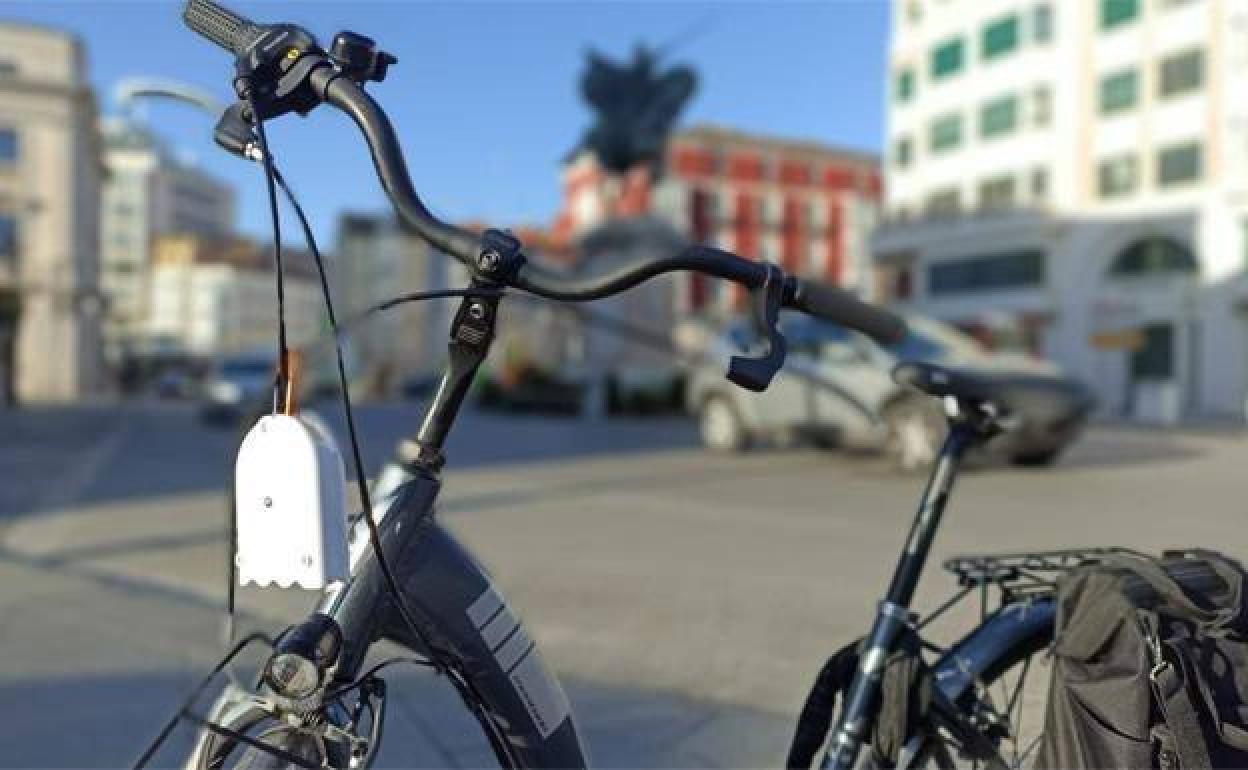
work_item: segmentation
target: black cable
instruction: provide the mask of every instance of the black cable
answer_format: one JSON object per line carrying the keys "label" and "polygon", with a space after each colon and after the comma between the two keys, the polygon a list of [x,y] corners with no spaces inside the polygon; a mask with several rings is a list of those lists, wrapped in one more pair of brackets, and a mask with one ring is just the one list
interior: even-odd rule
{"label": "black cable", "polygon": [[471,682],[454,667],[446,665],[439,656],[445,655],[458,665],[458,659],[451,652],[437,648],[416,622],[407,605],[403,594],[384,554],[380,534],[373,513],[371,498],[359,447],[348,388],[341,346],[327,278],[320,253],[306,216],[283,177],[278,174],[266,148],[262,146],[266,161],[266,175],[271,174],[271,180],[280,185],[295,211],[307,243],[316,263],[335,344],[335,353],[341,391],[364,520],[368,528],[370,541],[389,594],[401,618],[417,640],[432,654],[431,664],[438,673],[446,676],[456,689],[483,729],[500,763],[509,768],[518,765],[511,755],[509,746],[498,725],[491,717],[483,699]]}
{"label": "black cable", "polygon": [[180,719],[190,714],[190,708],[215,677],[245,648],[255,642],[262,642],[271,647],[275,646],[273,640],[263,633],[255,632],[240,640],[227,654],[198,684],[183,702],[173,716],[164,726],[157,736],[133,766],[135,770],[143,768],[166,740]]}
{"label": "black cable", "polygon": [[[337,320],[333,309],[331,293],[323,259],[305,214],[289,186],[277,170],[261,137],[261,149],[265,156],[265,169],[271,183],[280,186],[295,212],[316,265],[330,327],[335,339],[334,349],[345,419],[361,505],[366,515],[364,519],[368,527],[370,540],[389,593],[401,617],[418,640],[431,650],[434,649],[428,637],[418,625],[408,608],[388,560],[384,554],[379,530],[373,515],[373,508],[349,392],[342,347],[338,338]],[[441,671],[442,665],[439,661],[435,666]]]}
{"label": "black cable", "polygon": [[397,656],[382,661],[374,666],[358,677],[354,682],[340,687],[327,693],[323,699],[327,701],[332,701],[360,687],[382,670],[393,665],[405,663],[420,667],[436,667],[430,659],[405,656]]}
{"label": "black cable", "polygon": [[289,382],[289,364],[285,317],[285,308],[284,277],[280,221],[275,183],[275,170],[268,146],[266,132],[252,91],[249,87],[245,93],[262,156],[262,161],[265,172],[267,192],[273,230],[276,273],[276,285],[278,320],[278,355],[279,375],[274,394],[274,412],[287,409],[285,392]]}

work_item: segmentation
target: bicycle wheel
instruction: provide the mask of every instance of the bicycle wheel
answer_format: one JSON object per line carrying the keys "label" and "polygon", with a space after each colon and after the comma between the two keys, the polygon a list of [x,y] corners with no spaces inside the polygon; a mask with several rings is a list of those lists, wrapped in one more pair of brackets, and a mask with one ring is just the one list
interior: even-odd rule
{"label": "bicycle wheel", "polygon": [[935,705],[915,742],[919,745],[915,760],[910,766],[950,770],[954,768],[1021,768],[1034,756],[1043,733],[1045,703],[1049,678],[1049,659],[1047,654],[1052,632],[1050,628],[1010,647],[988,667],[976,683],[956,701]]}

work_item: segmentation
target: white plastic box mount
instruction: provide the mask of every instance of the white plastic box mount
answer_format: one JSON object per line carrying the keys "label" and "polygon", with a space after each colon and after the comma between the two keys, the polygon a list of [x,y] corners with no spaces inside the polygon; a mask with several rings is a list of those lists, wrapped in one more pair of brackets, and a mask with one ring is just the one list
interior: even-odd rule
{"label": "white plastic box mount", "polygon": [[288,588],[294,585],[311,590],[322,589],[332,581],[345,580],[349,574],[344,465],[331,435],[314,422],[286,415],[269,415],[261,418],[244,438],[236,458],[235,489],[237,532],[236,563],[239,583]]}

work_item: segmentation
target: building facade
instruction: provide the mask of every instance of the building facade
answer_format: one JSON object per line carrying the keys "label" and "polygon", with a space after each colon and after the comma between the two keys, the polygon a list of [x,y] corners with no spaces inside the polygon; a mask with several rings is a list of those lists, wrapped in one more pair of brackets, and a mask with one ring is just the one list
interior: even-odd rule
{"label": "building facade", "polygon": [[[276,282],[271,249],[239,236],[157,235],[152,242],[147,319],[144,335],[151,345],[150,352],[160,354],[184,354],[206,358],[270,348],[275,344],[277,319]],[[284,259],[286,321],[288,341],[292,348],[307,345],[326,331],[321,291],[311,256],[302,251],[285,250]]]}
{"label": "building facade", "polygon": [[[844,286],[867,288],[870,263],[869,234],[875,225],[881,192],[877,160],[873,155],[818,144],[743,133],[713,126],[697,126],[675,133],[668,144],[664,176],[651,188],[647,169],[638,169],[621,179],[608,179],[590,153],[583,152],[572,158],[564,170],[564,205],[553,230],[557,236],[577,239],[612,217],[636,215],[646,211],[661,215],[689,239],[782,265],[789,271]],[[728,311],[738,309],[743,298],[739,289],[701,276],[680,276],[676,294],[680,313]]]}
{"label": "building facade", "polygon": [[1248,248],[1248,101],[1248,5],[1231,0],[895,0],[889,64],[885,217],[873,240],[876,294],[978,332],[988,342],[1049,356],[1094,386],[1106,414],[1164,421],[1200,416],[1243,415],[1248,383],[1248,324],[1242,311]]}
{"label": "building facade", "polygon": [[[453,259],[433,249],[425,241],[401,228],[393,215],[352,212],[339,216],[334,265],[335,304],[341,317],[349,317],[401,294],[443,288],[449,285],[467,286]],[[450,319],[455,307],[454,300],[434,300],[403,305],[371,316],[352,330],[346,340],[355,372],[377,393],[388,393],[404,378],[428,374],[444,359]]]}
{"label": "building facade", "polygon": [[99,333],[103,303],[98,290],[98,218],[101,163],[96,124],[96,102],[87,78],[85,54],[80,41],[62,32],[22,24],[0,23],[0,403],[72,401],[98,392],[103,385]]}
{"label": "building facade", "polygon": [[188,234],[209,237],[224,236],[232,230],[234,221],[234,193],[228,186],[200,170],[175,158],[157,137],[139,125],[120,119],[109,119],[101,127],[107,175],[101,193],[100,235],[101,251],[101,287],[108,302],[104,331],[106,356],[116,365],[127,353],[140,352],[148,345],[144,335],[148,325],[148,303],[154,239],[161,235]]}

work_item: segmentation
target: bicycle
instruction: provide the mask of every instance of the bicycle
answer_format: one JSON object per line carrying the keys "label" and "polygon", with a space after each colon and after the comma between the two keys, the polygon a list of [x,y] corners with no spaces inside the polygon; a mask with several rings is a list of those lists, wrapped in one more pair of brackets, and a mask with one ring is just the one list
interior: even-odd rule
{"label": "bicycle", "polygon": [[[886,341],[898,338],[905,328],[901,320],[842,291],[786,275],[779,268],[698,244],[671,256],[637,260],[602,275],[571,279],[530,263],[516,237],[493,228],[478,236],[438,220],[426,207],[414,189],[394,130],[381,106],[364,89],[368,82],[381,80],[395,60],[366,37],[343,31],[326,52],[309,32],[291,24],[255,24],[208,0],[189,0],[183,15],[188,27],[235,55],[238,103],[225,112],[216,141],[238,156],[264,163],[277,237],[276,183],[295,205],[314,255],[320,260],[305,218],[276,169],[262,128],[266,120],[327,105],[349,116],[370,149],[376,173],[399,218],[434,247],[463,263],[470,275],[469,289],[422,294],[462,298],[450,329],[449,361],[417,432],[375,486],[376,506],[363,479],[348,398],[344,399],[363,505],[352,526],[349,579],[329,584],[311,615],[273,640],[255,633],[238,642],[198,687],[137,763],[144,765],[181,717],[203,727],[187,763],[192,768],[219,768],[236,758],[239,767],[275,762],[298,767],[368,767],[381,745],[387,692],[379,671],[391,665],[410,664],[433,668],[455,688],[503,767],[585,767],[586,755],[566,696],[519,619],[477,561],[433,516],[445,458],[441,450],[472,382],[493,341],[499,305],[508,289],[556,301],[579,302],[613,296],[661,273],[692,270],[745,286],[760,340],[756,353],[731,357],[727,377],[739,386],[763,390],[784,361],[785,343],[777,328],[777,314],[783,306],[833,321]],[[195,700],[242,649],[258,642],[273,648],[252,688],[228,686],[205,717],[191,711]],[[388,639],[412,652],[364,669],[371,647]]]}

